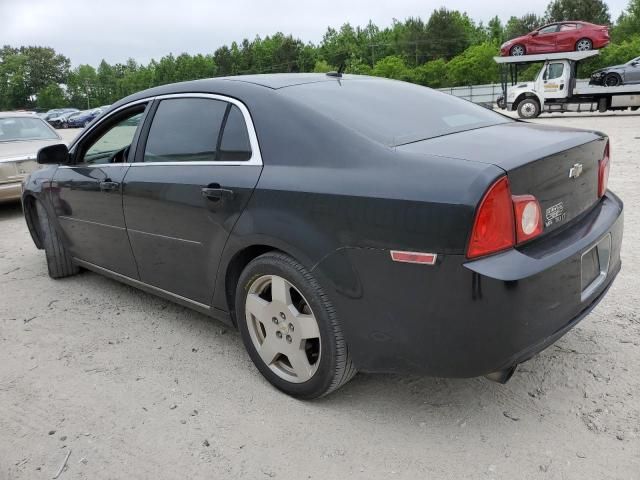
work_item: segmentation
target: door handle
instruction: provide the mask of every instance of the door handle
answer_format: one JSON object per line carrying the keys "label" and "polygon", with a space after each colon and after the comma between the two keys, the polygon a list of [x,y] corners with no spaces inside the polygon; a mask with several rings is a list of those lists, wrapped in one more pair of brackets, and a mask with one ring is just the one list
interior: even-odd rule
{"label": "door handle", "polygon": [[203,197],[213,201],[218,201],[224,199],[232,198],[234,194],[233,190],[223,188],[218,184],[211,184],[201,189]]}
{"label": "door handle", "polygon": [[105,192],[118,190],[120,186],[120,183],[108,180],[99,183],[100,189],[100,190]]}

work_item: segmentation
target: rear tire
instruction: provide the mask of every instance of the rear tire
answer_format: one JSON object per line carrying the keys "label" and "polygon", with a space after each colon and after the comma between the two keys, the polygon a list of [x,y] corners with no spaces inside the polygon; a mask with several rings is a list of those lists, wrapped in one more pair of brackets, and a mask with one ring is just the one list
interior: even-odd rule
{"label": "rear tire", "polygon": [[329,394],[349,381],[357,373],[355,368],[334,307],[313,275],[300,263],[282,252],[269,252],[252,260],[241,274],[236,290],[235,311],[240,334],[251,359],[262,374],[272,385],[287,394],[300,399],[313,399]]}
{"label": "rear tire", "polygon": [[622,81],[621,76],[615,73],[611,73],[606,76],[604,81],[604,85],[610,87],[614,87],[618,86],[622,84]]}
{"label": "rear tire", "polygon": [[538,117],[540,113],[540,106],[537,100],[532,98],[524,98],[518,105],[518,109],[517,109],[519,117],[525,119],[530,119]]}
{"label": "rear tire", "polygon": [[51,222],[48,213],[40,201],[36,201],[36,206],[41,235],[46,257],[49,276],[54,279],[67,277],[77,274],[80,268],[73,263],[71,255],[63,244],[55,227]]}
{"label": "rear tire", "polygon": [[588,51],[593,49],[593,44],[591,40],[586,38],[584,38],[577,41],[575,46],[575,50],[578,51]]}

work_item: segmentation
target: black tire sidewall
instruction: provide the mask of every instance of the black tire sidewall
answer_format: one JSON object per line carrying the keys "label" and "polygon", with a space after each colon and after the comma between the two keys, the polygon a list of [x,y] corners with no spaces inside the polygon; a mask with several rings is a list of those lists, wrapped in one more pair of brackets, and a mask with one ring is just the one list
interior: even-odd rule
{"label": "black tire sidewall", "polygon": [[[337,349],[332,319],[333,309],[316,279],[312,277],[308,271],[294,260],[283,254],[264,254],[251,262],[241,274],[236,291],[235,312],[239,331],[246,349],[253,362],[264,377],[278,389],[292,396],[303,399],[315,398],[322,395],[329,390],[335,375],[336,367]],[[321,344],[320,365],[311,379],[302,383],[294,383],[286,381],[273,372],[261,359],[254,346],[248,329],[245,312],[245,303],[250,287],[254,281],[264,275],[277,275],[283,277],[295,286],[302,294],[309,304],[317,321],[321,337]]]}
{"label": "black tire sidewall", "polygon": [[[613,87],[621,85],[621,79],[618,75],[614,73],[609,73],[605,78],[604,85],[607,86],[613,86]],[[609,85],[608,83],[608,79],[610,78],[615,78],[617,81],[618,82],[614,85]]]}

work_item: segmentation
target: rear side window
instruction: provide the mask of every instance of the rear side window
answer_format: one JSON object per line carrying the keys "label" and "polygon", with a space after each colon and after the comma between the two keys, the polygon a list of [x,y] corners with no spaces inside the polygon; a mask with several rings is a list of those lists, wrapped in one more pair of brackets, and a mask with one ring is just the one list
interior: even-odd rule
{"label": "rear side window", "polygon": [[175,98],[161,101],[156,112],[149,132],[144,155],[144,162],[216,161],[218,140],[228,103],[221,101],[202,98]]}
{"label": "rear side window", "polygon": [[244,118],[239,108],[235,105],[231,105],[225,125],[221,141],[218,160],[223,161],[248,161],[251,157],[251,147],[248,133]]}

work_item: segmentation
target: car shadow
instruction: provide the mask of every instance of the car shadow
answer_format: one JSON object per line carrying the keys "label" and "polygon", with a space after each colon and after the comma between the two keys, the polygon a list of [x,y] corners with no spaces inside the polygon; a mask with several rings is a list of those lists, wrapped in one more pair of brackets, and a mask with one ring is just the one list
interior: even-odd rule
{"label": "car shadow", "polygon": [[21,204],[18,200],[17,202],[0,203],[0,220],[6,220],[14,218],[22,215],[22,208]]}

